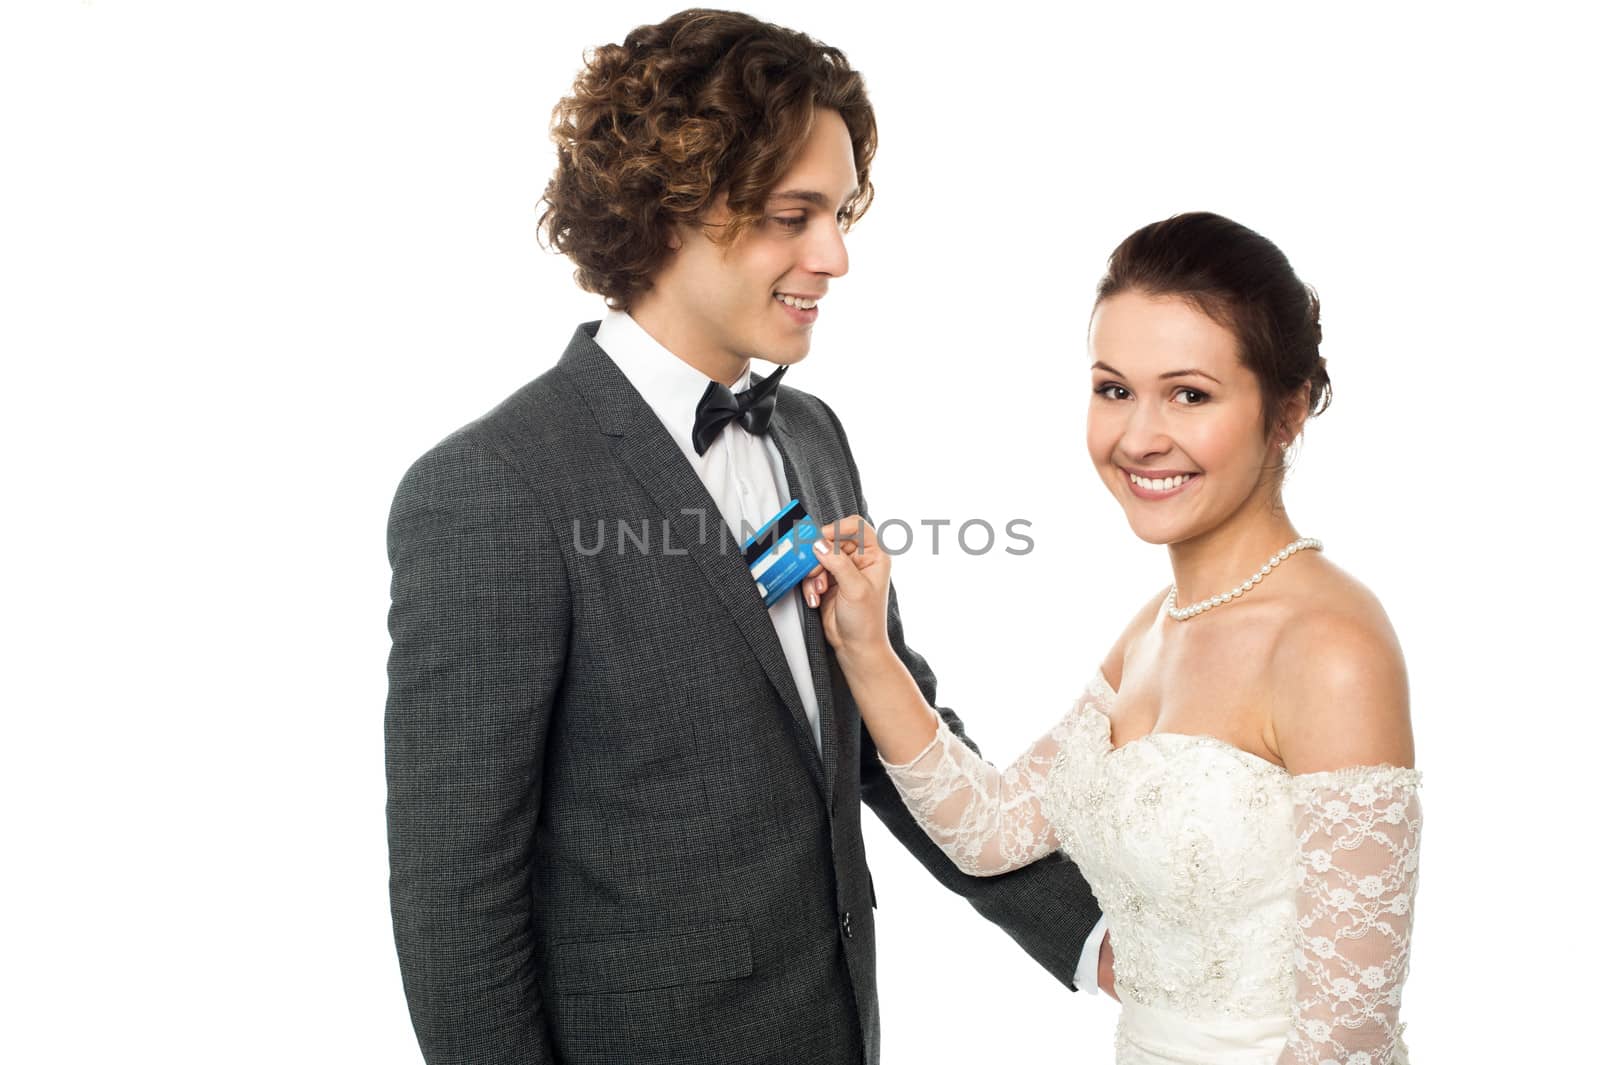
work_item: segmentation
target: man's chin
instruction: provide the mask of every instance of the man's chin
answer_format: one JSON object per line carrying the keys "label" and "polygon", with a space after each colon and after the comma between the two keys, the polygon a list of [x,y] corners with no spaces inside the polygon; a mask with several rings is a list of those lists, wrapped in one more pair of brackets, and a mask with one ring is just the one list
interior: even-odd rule
{"label": "man's chin", "polygon": [[804,360],[809,353],[809,345],[802,348],[784,351],[774,350],[756,357],[777,366],[792,366]]}

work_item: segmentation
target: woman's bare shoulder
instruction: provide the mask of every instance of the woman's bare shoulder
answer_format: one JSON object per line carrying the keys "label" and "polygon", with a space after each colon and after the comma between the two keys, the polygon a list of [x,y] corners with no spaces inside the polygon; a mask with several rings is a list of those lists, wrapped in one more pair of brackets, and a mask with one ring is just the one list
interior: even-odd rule
{"label": "woman's bare shoulder", "polygon": [[1273,747],[1292,773],[1314,772],[1356,765],[1414,765],[1414,750],[1410,723],[1408,677],[1398,637],[1378,597],[1361,581],[1325,559],[1285,615],[1274,642],[1268,669],[1275,696],[1272,714]]}
{"label": "woman's bare shoulder", "polygon": [[1113,690],[1121,690],[1123,666],[1129,648],[1140,636],[1149,631],[1156,621],[1165,602],[1170,586],[1163,586],[1154,596],[1142,606],[1125,627],[1102,662],[1101,670]]}

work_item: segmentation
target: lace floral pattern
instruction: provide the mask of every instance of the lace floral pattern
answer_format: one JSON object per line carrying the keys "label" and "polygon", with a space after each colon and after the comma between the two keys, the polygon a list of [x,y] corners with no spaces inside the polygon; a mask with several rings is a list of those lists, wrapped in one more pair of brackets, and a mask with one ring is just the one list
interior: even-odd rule
{"label": "lace floral pattern", "polygon": [[1384,766],[1348,769],[1293,778],[1297,848],[1294,1023],[1282,1061],[1296,1065],[1317,1065],[1330,1061],[1346,1065],[1374,1065],[1405,1059],[1398,1016],[1402,986],[1407,974],[1413,907],[1417,886],[1421,814],[1418,792],[1421,776],[1413,769]]}
{"label": "lace floral pattern", "polygon": [[[964,873],[979,876],[994,876],[1033,862],[1059,848],[1061,844],[1042,810],[1040,796],[1044,793],[1050,769],[1070,731],[1071,713],[1003,772],[978,757],[939,720],[936,735],[917,757],[904,765],[882,761],[916,821]],[[1091,696],[1085,692],[1080,704]]]}
{"label": "lace floral pattern", "polygon": [[1155,733],[1113,749],[1108,714],[1116,693],[1098,672],[1064,717],[1004,772],[983,761],[940,724],[932,743],[908,764],[884,764],[918,822],[966,873],[995,876],[1063,847],[1083,872],[1104,911],[1116,953],[1117,989],[1126,1006],[1116,1042],[1121,1065],[1190,1060],[1291,1065],[1403,1065],[1406,1059],[1397,1012],[1407,967],[1420,826],[1417,771],[1384,766],[1298,776],[1214,737]]}

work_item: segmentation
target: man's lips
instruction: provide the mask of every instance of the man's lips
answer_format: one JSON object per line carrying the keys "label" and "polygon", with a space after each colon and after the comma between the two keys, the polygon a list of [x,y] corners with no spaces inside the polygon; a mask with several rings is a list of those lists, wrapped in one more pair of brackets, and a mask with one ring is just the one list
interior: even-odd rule
{"label": "man's lips", "polygon": [[[790,318],[798,324],[812,324],[819,314],[819,305],[816,301],[822,297],[803,297],[786,293],[775,293],[773,298]],[[809,306],[797,305],[803,299]]]}

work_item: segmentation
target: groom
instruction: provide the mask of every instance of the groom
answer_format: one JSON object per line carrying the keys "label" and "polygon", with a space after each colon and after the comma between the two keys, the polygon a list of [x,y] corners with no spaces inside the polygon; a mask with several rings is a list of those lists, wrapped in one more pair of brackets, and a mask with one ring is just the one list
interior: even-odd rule
{"label": "groom", "polygon": [[[576,263],[581,285],[608,298],[609,314],[578,328],[556,366],[429,450],[403,475],[389,520],[388,547],[393,570],[386,742],[392,916],[408,1003],[428,1063],[878,1062],[873,893],[859,825],[863,800],[921,862],[1068,986],[1095,986],[1101,953],[1095,902],[1075,868],[1058,856],[990,880],[962,876],[913,822],[881,768],[816,618],[797,590],[766,608],[738,542],[793,497],[820,523],[867,509],[841,425],[821,400],[750,373],[752,356],[787,367],[806,357],[817,307],[848,267],[841,233],[868,204],[876,122],[860,78],[836,49],[741,14],[691,10],[597,50],[555,118],[560,165],[547,190],[543,232]],[[890,638],[932,703],[935,676],[905,643],[891,598]]]}

